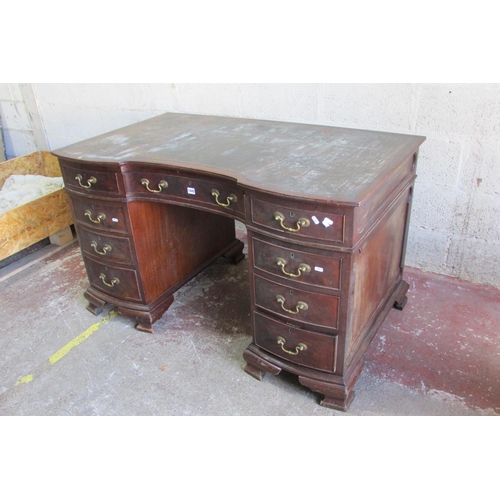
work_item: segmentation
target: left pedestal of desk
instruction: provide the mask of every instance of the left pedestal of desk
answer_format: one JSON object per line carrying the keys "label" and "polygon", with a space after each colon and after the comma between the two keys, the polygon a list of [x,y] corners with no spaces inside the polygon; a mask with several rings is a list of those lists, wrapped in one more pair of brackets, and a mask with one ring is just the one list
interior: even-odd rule
{"label": "left pedestal of desk", "polygon": [[185,283],[221,255],[228,253],[236,243],[234,221],[217,215],[162,201],[139,200],[128,198],[119,166],[70,162],[61,160],[61,166],[74,217],[77,232],[90,284],[84,295],[89,303],[88,310],[98,315],[105,304],[112,304],[121,314],[136,318],[136,329],[152,333],[154,324],[174,302],[173,294]]}

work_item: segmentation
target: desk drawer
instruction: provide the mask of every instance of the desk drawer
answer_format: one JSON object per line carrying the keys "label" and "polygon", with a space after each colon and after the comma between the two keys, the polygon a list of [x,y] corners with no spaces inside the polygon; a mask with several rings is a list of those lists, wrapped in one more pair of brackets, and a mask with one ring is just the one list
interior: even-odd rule
{"label": "desk drawer", "polygon": [[336,213],[330,213],[318,211],[312,211],[298,207],[286,206],[279,204],[270,203],[257,199],[252,199],[251,204],[251,219],[254,224],[261,226],[294,239],[312,239],[323,240],[334,243],[344,243],[345,237],[345,215]]}
{"label": "desk drawer", "polygon": [[107,262],[120,264],[131,265],[133,264],[130,242],[129,238],[114,236],[107,234],[102,234],[90,231],[79,226],[77,230],[82,251],[93,257]]}
{"label": "desk drawer", "polygon": [[336,372],[336,364],[338,336],[321,334],[302,329],[295,328],[255,312],[254,319],[255,344],[274,355],[293,363],[307,367],[327,372]]}
{"label": "desk drawer", "polygon": [[267,311],[278,315],[288,321],[298,322],[314,326],[338,330],[339,324],[339,313],[340,299],[339,297],[306,291],[293,287],[288,287],[254,275],[255,303],[257,307]]}
{"label": "desk drawer", "polygon": [[127,229],[127,218],[125,205],[121,204],[110,204],[101,202],[97,202],[83,198],[71,197],[75,221],[92,227],[96,229],[125,232]]}
{"label": "desk drawer", "polygon": [[342,259],[334,257],[294,250],[281,245],[262,241],[254,237],[252,238],[253,254],[253,260],[255,268],[292,281],[298,283],[303,283],[333,290],[341,290],[341,279]]}
{"label": "desk drawer", "polygon": [[109,266],[98,263],[86,257],[85,264],[87,269],[89,280],[92,286],[100,290],[104,293],[120,299],[140,301],[141,297],[136,272],[132,270]]}
{"label": "desk drawer", "polygon": [[108,170],[104,171],[77,165],[74,166],[61,160],[61,169],[66,187],[71,190],[87,194],[118,195],[120,191],[117,173]]}
{"label": "desk drawer", "polygon": [[220,209],[221,213],[231,213],[244,214],[244,192],[237,187],[227,184],[221,184],[216,181],[193,179],[186,177],[159,172],[128,172],[124,177],[128,192],[151,198],[177,199],[206,207]]}

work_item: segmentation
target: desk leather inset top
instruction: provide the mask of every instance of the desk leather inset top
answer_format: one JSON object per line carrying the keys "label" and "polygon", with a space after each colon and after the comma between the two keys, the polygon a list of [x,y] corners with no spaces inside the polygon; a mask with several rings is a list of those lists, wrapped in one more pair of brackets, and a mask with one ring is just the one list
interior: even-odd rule
{"label": "desk leather inset top", "polygon": [[418,151],[424,137],[300,124],[168,113],[53,152],[59,158],[90,283],[85,295],[91,311],[97,314],[107,302],[115,306],[120,313],[136,318],[138,330],[152,332],[154,322],[172,305],[174,292],[219,256],[229,257],[236,263],[243,259],[243,244],[236,239],[233,218],[247,225],[253,341],[244,354],[247,372],[260,380],[265,372],[276,374],[283,370],[297,374],[302,384],[323,395],[322,405],[346,411],[354,397],[353,387],[362,369],[363,353],[392,307],[404,308],[408,286],[402,279],[405,250]]}

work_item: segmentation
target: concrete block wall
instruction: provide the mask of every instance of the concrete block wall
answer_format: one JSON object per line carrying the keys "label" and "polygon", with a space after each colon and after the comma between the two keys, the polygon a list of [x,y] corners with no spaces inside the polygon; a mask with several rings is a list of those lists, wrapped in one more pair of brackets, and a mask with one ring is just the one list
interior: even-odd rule
{"label": "concrete block wall", "polygon": [[30,137],[37,137],[36,130],[30,130],[28,118],[37,113],[50,150],[168,111],[222,115],[331,125],[424,135],[428,137],[421,150],[406,264],[422,269],[500,288],[500,106],[500,84],[444,83],[356,83],[346,84],[324,83],[139,83],[134,84],[32,84],[33,102],[28,105],[29,114],[23,110],[22,94],[15,84],[0,84],[0,112],[7,131],[7,153],[12,156],[24,154],[30,146]]}
{"label": "concrete block wall", "polygon": [[0,83],[0,115],[3,129],[6,154],[7,159],[18,156],[30,153],[37,150],[37,146],[35,140],[31,122],[22,92],[20,83]]}

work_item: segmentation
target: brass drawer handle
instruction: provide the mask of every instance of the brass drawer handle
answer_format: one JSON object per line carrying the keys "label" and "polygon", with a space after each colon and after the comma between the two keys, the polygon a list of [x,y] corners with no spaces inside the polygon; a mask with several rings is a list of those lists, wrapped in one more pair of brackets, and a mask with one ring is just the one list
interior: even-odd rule
{"label": "brass drawer handle", "polygon": [[92,185],[97,183],[97,179],[93,176],[91,177],[87,180],[87,184],[82,184],[83,177],[80,174],[76,176],[75,179],[82,188],[86,189],[90,189],[92,186]]}
{"label": "brass drawer handle", "polygon": [[108,287],[112,288],[113,287],[120,284],[120,280],[117,278],[113,278],[110,283],[107,282],[107,278],[105,274],[103,273],[101,273],[99,277],[104,284],[105,285]]}
{"label": "brass drawer handle", "polygon": [[295,228],[291,228],[284,225],[285,220],[285,216],[279,212],[274,213],[274,220],[279,221],[282,228],[287,231],[296,233],[298,232],[303,228],[309,227],[310,225],[310,221],[306,218],[300,218],[297,222],[297,227]]}
{"label": "brass drawer handle", "polygon": [[158,185],[158,189],[154,190],[149,187],[150,183],[150,181],[149,180],[144,178],[145,179],[141,179],[141,184],[146,187],[147,190],[152,193],[157,193],[155,194],[161,193],[164,189],[168,188],[168,182],[164,180],[160,181]]}
{"label": "brass drawer handle", "polygon": [[296,347],[294,351],[290,351],[286,349],[285,348],[286,340],[282,337],[278,337],[276,342],[280,345],[282,350],[286,353],[290,355],[294,356],[298,355],[301,351],[303,351],[307,350],[307,346],[303,343],[299,343]]}
{"label": "brass drawer handle", "polygon": [[216,202],[219,206],[227,208],[232,204],[230,203],[235,203],[239,200],[238,199],[236,195],[232,194],[227,197],[226,203],[219,202],[219,198],[220,194],[218,190],[214,189],[212,191],[212,195],[215,199]]}
{"label": "brass drawer handle", "polygon": [[278,303],[280,303],[283,310],[288,313],[295,315],[299,314],[302,311],[306,311],[309,307],[307,303],[300,301],[297,304],[295,311],[291,310],[285,308],[285,303],[286,299],[282,296],[277,294],[276,299]]}
{"label": "brass drawer handle", "polygon": [[311,267],[307,264],[303,264],[305,263],[300,264],[298,268],[297,274],[290,273],[285,270],[286,262],[283,258],[277,258],[276,262],[278,266],[282,269],[283,274],[284,274],[289,277],[296,278],[297,278],[301,277],[302,273],[307,273],[311,272]]}
{"label": "brass drawer handle", "polygon": [[106,219],[106,215],[101,213],[101,214],[98,215],[96,219],[94,219],[91,211],[90,210],[86,210],[84,214],[89,220],[95,224],[99,224],[102,222]]}
{"label": "brass drawer handle", "polygon": [[91,242],[91,246],[97,254],[102,255],[106,255],[107,253],[112,251],[112,247],[109,245],[105,245],[102,250],[103,251],[99,251],[97,248],[98,246],[97,242],[93,241]]}

